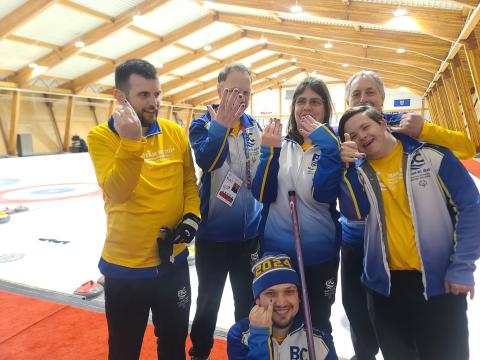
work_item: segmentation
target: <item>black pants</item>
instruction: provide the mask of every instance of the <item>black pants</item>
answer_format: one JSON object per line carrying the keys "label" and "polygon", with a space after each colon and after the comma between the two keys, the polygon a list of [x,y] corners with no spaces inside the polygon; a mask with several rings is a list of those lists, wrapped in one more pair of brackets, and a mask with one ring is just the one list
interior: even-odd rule
{"label": "black pants", "polygon": [[421,273],[414,271],[391,271],[391,289],[390,296],[386,297],[372,291],[368,291],[368,304],[371,317],[376,330],[380,346],[385,360],[403,360],[407,359],[434,360],[467,360],[469,356],[468,341],[468,323],[466,313],[467,307],[466,296],[449,294],[431,297],[426,301],[423,295],[424,290]]}
{"label": "black pants", "polygon": [[357,360],[373,360],[378,352],[379,348],[378,342],[368,313],[367,302],[367,295],[364,287],[361,281],[361,277],[363,270],[363,260],[364,252],[362,246],[356,246],[343,242],[341,246],[341,273],[342,295],[342,301],[348,320],[349,318],[351,336],[354,349]]}
{"label": "black pants", "polygon": [[332,327],[330,322],[331,308],[335,300],[336,286],[337,284],[339,260],[337,259],[319,265],[311,266],[305,266],[305,275],[308,293],[311,315],[313,326],[331,335],[332,331]]}
{"label": "black pants", "polygon": [[235,309],[234,313],[236,321],[248,316],[253,304],[252,284],[253,276],[251,269],[252,263],[258,259],[258,238],[246,241],[232,242],[196,241],[196,250],[195,257],[196,267],[199,283],[196,314],[193,321],[190,335],[193,345],[190,354],[200,357],[207,357],[213,345],[213,339],[217,318],[227,274],[229,274],[233,293]]}
{"label": "black pants", "polygon": [[157,338],[157,349],[158,359],[164,360],[168,359],[185,360],[185,343],[188,332],[188,324],[191,299],[191,292],[188,265],[186,261],[182,264],[175,265],[167,272],[158,277],[149,279],[121,279],[105,277],[105,304],[109,335],[109,360],[133,360],[139,359],[144,334],[148,321],[150,308]]}

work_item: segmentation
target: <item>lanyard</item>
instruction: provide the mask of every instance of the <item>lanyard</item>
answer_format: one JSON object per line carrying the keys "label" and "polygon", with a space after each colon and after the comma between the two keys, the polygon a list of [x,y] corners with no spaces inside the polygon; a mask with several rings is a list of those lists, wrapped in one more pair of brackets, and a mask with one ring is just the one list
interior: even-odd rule
{"label": "lanyard", "polygon": [[249,153],[249,148],[248,144],[249,138],[249,133],[247,132],[247,128],[241,122],[241,127],[242,135],[244,142],[244,149],[246,160],[246,165],[245,165],[247,188],[251,190],[252,184],[251,167],[251,163]]}

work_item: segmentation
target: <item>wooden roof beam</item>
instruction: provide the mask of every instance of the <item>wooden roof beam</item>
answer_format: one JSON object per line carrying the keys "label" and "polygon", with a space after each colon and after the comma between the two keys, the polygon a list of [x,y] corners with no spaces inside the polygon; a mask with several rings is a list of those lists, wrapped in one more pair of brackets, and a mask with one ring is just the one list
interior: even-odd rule
{"label": "wooden roof beam", "polygon": [[252,47],[235,54],[227,58],[222,60],[222,64],[215,63],[194,71],[185,75],[180,79],[173,80],[166,83],[162,85],[162,90],[165,94],[170,90],[183,85],[194,80],[198,78],[206,75],[213,72],[218,71],[223,68],[225,64],[227,64],[238,61],[242,59],[255,54],[265,48],[261,45],[257,45]]}
{"label": "wooden roof beam", "polygon": [[[321,65],[314,62],[299,61],[298,65],[303,67],[311,71],[316,71],[320,74],[327,76],[341,79],[347,81],[354,72],[353,72],[341,67],[337,67]],[[404,78],[398,77],[388,73],[378,72],[379,76],[381,76],[383,80],[390,83],[393,88],[401,86],[412,88],[416,90],[420,95],[422,91],[424,91],[425,87],[415,83],[410,82]]]}
{"label": "wooden roof beam", "polygon": [[[112,20],[111,22],[101,25],[81,36],[82,41],[84,42],[86,46],[90,45],[128,26],[133,20],[133,15],[148,13],[167,1],[168,0],[147,0],[137,6],[128,10]],[[76,38],[62,47],[60,51],[54,51],[35,61],[40,66],[45,66],[50,68],[81,52],[83,48],[78,48],[75,46]],[[23,88],[31,78],[33,70],[27,66],[19,70],[12,80],[12,81],[16,82]],[[31,2],[36,4],[41,2],[45,2],[45,0],[32,0]]]}
{"label": "wooden roof beam", "polygon": [[45,10],[56,2],[58,0],[30,0],[25,3],[0,20],[0,40],[5,38],[27,22]]}
{"label": "wooden roof beam", "polygon": [[433,73],[429,73],[421,70],[400,65],[394,67],[390,64],[384,64],[369,60],[356,59],[345,55],[340,56],[338,55],[319,53],[312,54],[305,50],[304,50],[271,44],[267,44],[267,49],[281,53],[285,55],[314,59],[319,61],[341,65],[345,63],[363,68],[368,68],[374,71],[385,71],[404,76],[410,76],[415,78],[424,83],[428,84],[433,76]]}
{"label": "wooden roof beam", "polygon": [[73,92],[79,92],[86,86],[93,83],[114,71],[115,65],[132,58],[142,58],[152,53],[168,46],[172,44],[195,31],[208,25],[215,21],[215,15],[207,15],[203,17],[169,33],[163,39],[151,42],[140,48],[134,50],[122,56],[114,61],[114,63],[108,63],[85,74],[73,80]]}
{"label": "wooden roof beam", "polygon": [[[311,15],[334,20],[348,22],[358,31],[363,30],[362,25],[386,26],[388,22],[392,20],[394,11],[399,7],[394,4],[386,4],[362,2],[354,2],[345,7],[336,0],[330,1],[302,0],[301,4],[305,12]],[[459,30],[465,20],[465,18],[461,11],[450,9],[441,9],[409,6],[405,6],[408,11],[408,16],[414,19],[423,34],[435,37],[442,40],[451,42],[455,41]],[[275,15],[282,23],[281,12],[290,12],[288,6],[285,2],[273,1],[241,0],[221,0],[215,2],[226,3],[230,5],[243,6],[258,9],[275,11]]]}
{"label": "wooden roof beam", "polygon": [[309,26],[298,26],[303,23],[292,20],[286,20],[281,24],[276,23],[273,19],[269,19],[265,17],[219,13],[219,21],[243,27],[252,27],[268,31],[278,31],[294,35],[305,36],[342,41],[348,43],[382,47],[386,48],[395,49],[392,45],[401,41],[403,47],[407,50],[415,52],[441,60],[450,47],[450,43],[421,34],[394,31],[363,29],[361,32],[357,32],[352,28],[334,25],[314,24],[309,23]]}
{"label": "wooden roof beam", "polygon": [[[199,58],[206,55],[214,52],[219,49],[224,47],[242,38],[246,35],[246,31],[240,31],[225,37],[210,44],[212,49],[208,51],[203,48],[198,49],[194,50],[194,54],[195,58]],[[166,74],[182,66],[192,62],[192,54],[186,54],[163,65],[163,67],[157,69],[159,74]]]}
{"label": "wooden roof beam", "polygon": [[268,43],[274,43],[280,45],[293,46],[330,54],[344,55],[364,59],[372,59],[395,65],[397,64],[415,67],[433,73],[435,72],[441,62],[440,60],[435,60],[415,53],[407,52],[403,54],[398,54],[395,50],[376,47],[368,47],[358,44],[349,44],[342,42],[331,42],[334,46],[329,49],[325,49],[322,42],[319,42],[319,39],[303,37],[299,40],[293,35],[289,35],[275,34],[271,33],[265,36],[263,32],[248,30],[246,37],[258,40],[263,36],[267,37]]}

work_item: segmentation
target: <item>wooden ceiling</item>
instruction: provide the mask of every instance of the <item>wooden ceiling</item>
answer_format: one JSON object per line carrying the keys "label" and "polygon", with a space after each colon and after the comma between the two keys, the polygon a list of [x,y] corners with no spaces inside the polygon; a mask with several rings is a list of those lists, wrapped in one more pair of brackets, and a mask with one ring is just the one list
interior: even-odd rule
{"label": "wooden ceiling", "polygon": [[[9,44],[28,45],[48,49],[44,55],[28,60],[19,58],[20,67],[14,65],[4,66],[0,55],[0,87],[42,88],[47,91],[78,94],[95,92],[101,94],[111,91],[112,83],[104,80],[113,73],[116,64],[130,58],[145,58],[163,49],[177,48],[182,54],[157,66],[162,82],[163,98],[175,104],[191,104],[197,106],[217,99],[215,75],[225,64],[235,61],[244,61],[262,52],[266,55],[249,63],[254,74],[253,90],[258,91],[282,85],[300,74],[313,72],[343,82],[352,74],[362,69],[374,70],[384,78],[387,87],[395,88],[402,87],[421,96],[426,92],[454,46],[462,46],[461,34],[467,24],[478,34],[479,0],[448,1],[340,0],[218,0],[214,1],[180,0],[102,0],[102,3],[122,3],[126,10],[116,15],[96,9],[91,0],[18,0],[18,5],[0,19],[0,49]],[[46,12],[51,6],[61,7],[78,13],[79,18],[85,16],[95,19],[97,26],[86,28],[63,44],[59,44],[25,35],[24,27]],[[159,23],[168,18],[181,15],[189,6],[199,7],[205,14],[163,35],[147,30],[134,20],[134,16],[154,14]],[[126,28],[147,41],[136,47],[133,41],[128,51],[119,56],[90,53],[88,47]],[[182,40],[215,23],[229,24],[234,30],[204,45],[188,46],[181,44]],[[76,68],[63,76],[44,74],[36,76],[31,63],[49,70],[54,70],[75,57],[93,60],[97,66],[83,70]],[[178,72],[199,59],[204,59],[208,64],[186,72]],[[219,56],[222,50],[248,40],[250,45]],[[290,8],[296,4],[304,8],[300,14],[293,14]],[[407,30],[396,28],[392,22],[411,24]],[[408,11],[405,16],[395,17],[394,12],[400,9]],[[86,47],[75,46],[80,38]],[[51,32],[59,32],[63,30],[52,26]],[[172,5],[179,11],[172,12]]]}

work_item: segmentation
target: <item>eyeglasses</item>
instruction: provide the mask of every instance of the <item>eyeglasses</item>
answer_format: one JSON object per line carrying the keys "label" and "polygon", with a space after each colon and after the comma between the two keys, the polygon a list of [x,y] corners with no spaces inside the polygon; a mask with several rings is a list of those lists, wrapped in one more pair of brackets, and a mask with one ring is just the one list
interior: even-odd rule
{"label": "eyeglasses", "polygon": [[309,99],[301,97],[297,99],[295,103],[296,106],[304,106],[308,103],[310,107],[317,107],[322,106],[324,102],[323,101],[321,98],[311,98]]}

